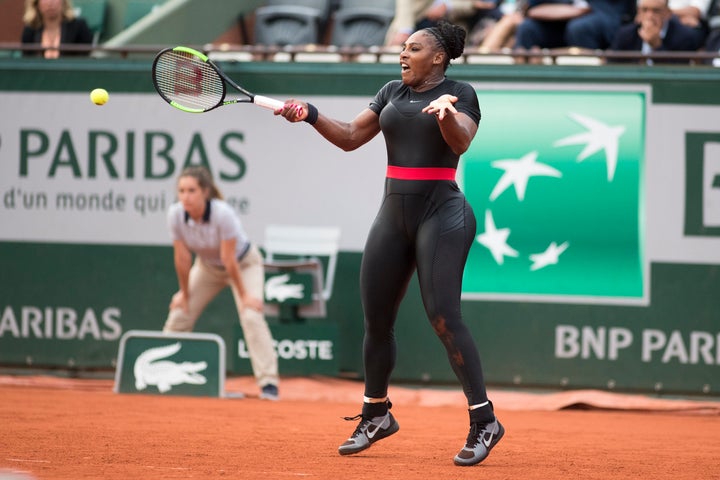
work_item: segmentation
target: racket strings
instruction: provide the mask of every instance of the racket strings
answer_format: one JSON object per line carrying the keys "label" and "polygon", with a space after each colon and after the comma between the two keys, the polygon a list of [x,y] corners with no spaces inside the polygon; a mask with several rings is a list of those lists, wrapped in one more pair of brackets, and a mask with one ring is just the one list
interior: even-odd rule
{"label": "racket strings", "polygon": [[157,59],[155,69],[155,82],[159,91],[167,100],[189,109],[207,110],[216,106],[223,101],[225,94],[225,86],[221,77],[212,66],[188,52],[168,51]]}

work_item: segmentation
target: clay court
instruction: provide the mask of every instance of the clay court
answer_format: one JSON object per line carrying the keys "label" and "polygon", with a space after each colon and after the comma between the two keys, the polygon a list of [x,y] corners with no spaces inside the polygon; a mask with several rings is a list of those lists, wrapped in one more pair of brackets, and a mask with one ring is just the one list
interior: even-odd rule
{"label": "clay court", "polygon": [[341,419],[359,413],[362,384],[354,381],[322,378],[283,379],[280,402],[259,400],[252,378],[229,378],[226,390],[248,395],[244,398],[206,398],[112,393],[113,380],[97,379],[78,380],[39,376],[0,376],[0,479],[217,479],[392,479],[396,480],[457,479],[666,479],[679,480],[720,479],[720,402],[713,400],[664,399],[587,390],[547,393],[490,389],[499,418],[508,430],[505,437],[480,466],[460,468],[453,465],[452,458],[462,445],[468,430],[462,395],[456,390],[391,387],[392,409],[401,427],[398,433],[356,456],[340,457],[336,448],[353,430],[356,423]]}

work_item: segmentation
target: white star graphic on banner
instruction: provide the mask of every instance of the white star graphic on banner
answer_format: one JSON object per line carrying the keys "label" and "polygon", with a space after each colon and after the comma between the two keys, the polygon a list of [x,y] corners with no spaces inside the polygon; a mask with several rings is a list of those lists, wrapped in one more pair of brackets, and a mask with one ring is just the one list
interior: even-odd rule
{"label": "white star graphic on banner", "polygon": [[608,181],[613,181],[618,158],[618,150],[619,138],[626,130],[624,126],[610,126],[594,119],[577,114],[569,113],[568,115],[576,121],[587,128],[587,132],[569,136],[555,142],[554,146],[559,146],[587,144],[577,158],[578,163],[582,161],[591,155],[601,150],[605,150],[607,166],[607,173]]}
{"label": "white star graphic on banner", "polygon": [[538,270],[547,266],[557,264],[559,260],[559,257],[568,247],[570,243],[566,242],[558,246],[556,242],[552,242],[544,252],[529,255],[529,257],[533,263],[529,269],[532,271]]}
{"label": "white star graphic on banner", "polygon": [[528,181],[531,176],[543,176],[562,177],[561,172],[550,166],[545,164],[536,162],[538,152],[534,151],[525,155],[519,159],[510,159],[496,160],[491,163],[492,167],[501,169],[505,171],[495,186],[490,196],[490,201],[494,201],[498,197],[508,188],[513,184],[519,201],[523,201]]}
{"label": "white star graphic on banner", "polygon": [[510,234],[510,228],[497,229],[490,210],[486,210],[485,217],[485,232],[477,236],[476,239],[482,245],[489,249],[496,263],[500,265],[504,263],[504,256],[518,257],[519,253],[507,244],[507,239]]}

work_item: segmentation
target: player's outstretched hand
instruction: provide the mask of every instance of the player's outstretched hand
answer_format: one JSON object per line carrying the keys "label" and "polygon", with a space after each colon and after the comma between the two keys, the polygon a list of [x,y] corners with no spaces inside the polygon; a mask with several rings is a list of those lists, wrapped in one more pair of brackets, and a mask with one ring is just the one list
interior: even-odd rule
{"label": "player's outstretched hand", "polygon": [[458,97],[448,94],[444,94],[434,100],[426,107],[422,111],[429,114],[436,115],[439,120],[443,120],[449,113],[458,113],[453,104],[458,101]]}

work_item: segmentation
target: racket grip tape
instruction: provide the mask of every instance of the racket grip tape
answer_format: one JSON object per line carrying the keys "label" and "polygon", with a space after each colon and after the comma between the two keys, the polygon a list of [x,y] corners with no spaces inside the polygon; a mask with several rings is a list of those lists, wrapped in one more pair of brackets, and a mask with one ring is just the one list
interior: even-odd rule
{"label": "racket grip tape", "polygon": [[284,102],[279,100],[259,95],[255,95],[253,98],[253,103],[259,106],[273,110],[273,111],[281,108],[284,106]]}

